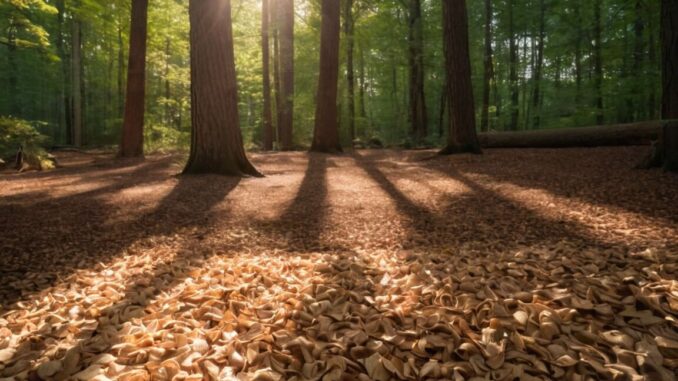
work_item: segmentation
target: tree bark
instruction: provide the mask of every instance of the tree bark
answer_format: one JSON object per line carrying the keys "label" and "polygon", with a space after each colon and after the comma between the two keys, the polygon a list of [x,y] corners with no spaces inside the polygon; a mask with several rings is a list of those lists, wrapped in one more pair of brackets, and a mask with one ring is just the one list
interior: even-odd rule
{"label": "tree bark", "polygon": [[421,142],[427,135],[427,114],[424,87],[423,40],[423,29],[421,9],[421,0],[409,0],[408,24],[409,36],[408,35],[409,49],[409,116],[410,128],[413,139],[417,142]]}
{"label": "tree bark", "polygon": [[575,104],[578,108],[581,103],[581,94],[583,70],[582,67],[582,53],[583,27],[581,19],[581,11],[580,13],[581,2],[578,0],[574,7],[574,13],[575,21],[578,25],[576,34],[575,49],[575,81],[576,87]]}
{"label": "tree bark", "polygon": [[346,51],[346,62],[347,98],[348,118],[348,122],[351,145],[352,146],[356,137],[355,110],[355,84],[354,61],[354,31],[353,8],[353,0],[344,0],[344,31]]}
{"label": "tree bark", "polygon": [[[653,14],[648,17],[649,38],[648,45],[648,62],[649,72],[651,73],[650,78],[654,78],[655,69],[658,67],[657,56],[655,45],[655,28],[654,30],[655,23],[652,22]],[[659,107],[657,107],[657,90],[653,85],[649,90],[647,109],[648,108],[649,119],[654,119],[658,118],[659,112]]]}
{"label": "tree bark", "polygon": [[636,0],[635,8],[634,35],[633,62],[633,73],[632,88],[630,96],[631,106],[628,111],[632,118],[636,120],[644,120],[647,116],[645,107],[646,103],[644,99],[645,88],[639,79],[645,75],[644,60],[646,54],[646,50],[644,40],[645,23],[643,17],[643,6],[640,0]]}
{"label": "tree bark", "polygon": [[661,45],[662,67],[662,119],[667,120],[671,120],[678,119],[678,3],[672,0],[662,0],[661,19]]}
{"label": "tree bark", "polygon": [[263,101],[263,150],[268,151],[273,150],[273,129],[271,105],[271,92],[270,69],[270,49],[269,38],[270,30],[269,26],[270,16],[270,0],[262,0],[262,30],[261,45],[262,49]]}
{"label": "tree bark", "polygon": [[514,5],[514,0],[508,0],[509,26],[509,81],[511,97],[511,107],[509,129],[513,131],[518,130],[519,108],[519,93],[517,67],[518,65],[518,55],[515,36],[514,19],[514,13],[513,9]]}
{"label": "tree bark", "polygon": [[471,67],[469,51],[468,20],[465,0],[443,1],[443,39],[446,73],[446,80],[448,92],[448,105],[450,112],[449,132],[447,146],[439,153],[444,154],[463,153],[467,152],[474,153],[481,152],[476,130],[475,113],[475,107],[471,77]]}
{"label": "tree bark", "polygon": [[365,68],[364,47],[360,45],[359,54],[359,95],[360,99],[359,102],[359,116],[363,119],[367,118],[366,103],[365,95],[366,93],[366,72]]}
{"label": "tree bark", "polygon": [[14,20],[10,20],[10,24],[7,29],[7,43],[8,53],[7,57],[8,63],[8,89],[10,96],[10,115],[14,117],[21,117],[21,106],[19,102],[21,97],[18,93],[18,69],[16,59],[17,46],[16,41],[17,27],[14,23]]}
{"label": "tree bark", "polygon": [[651,141],[657,139],[661,132],[661,121],[628,124],[557,129],[536,130],[513,132],[493,132],[480,134],[479,139],[482,147],[489,148],[553,148],[576,147],[615,146],[640,145],[649,145]]}
{"label": "tree bark", "polygon": [[65,4],[64,0],[59,0],[56,2],[57,12],[57,25],[56,48],[60,61],[62,76],[59,86],[58,114],[59,132],[60,140],[65,143],[67,140],[67,131],[71,128],[68,124],[67,110],[68,110],[67,92],[68,82],[68,68],[67,55],[64,46],[64,42]]}
{"label": "tree bark", "polygon": [[448,92],[447,85],[447,81],[443,80],[443,85],[441,90],[440,101],[439,117],[438,124],[438,137],[441,138],[443,137],[445,130],[445,115],[448,110],[448,101],[447,90]]}
{"label": "tree bark", "polygon": [[276,135],[274,140],[277,144],[277,148],[280,149],[281,145],[281,138],[280,125],[282,105],[281,96],[280,73],[280,46],[279,42],[280,28],[279,24],[280,2],[275,0],[274,2],[269,4],[269,10],[271,13],[270,19],[273,23],[273,86],[276,116],[276,123],[274,130]]}
{"label": "tree bark", "polygon": [[492,23],[493,19],[492,0],[485,0],[485,11],[486,15],[485,26],[485,42],[484,71],[483,94],[481,117],[481,131],[489,131],[489,110],[491,90],[491,85],[494,76],[493,59],[492,36]]}
{"label": "tree bark", "polygon": [[604,124],[604,114],[603,91],[602,87],[603,83],[602,52],[602,0],[595,0],[594,7],[594,69],[595,77],[594,81],[595,91],[596,123],[596,124],[600,125]]}
{"label": "tree bark", "polygon": [[124,157],[139,157],[143,156],[144,135],[143,137],[145,109],[145,78],[147,34],[147,18],[148,0],[133,0],[132,5],[130,33],[130,43],[128,63],[127,91],[121,144],[119,156]]}
{"label": "tree bark", "polygon": [[662,136],[663,162],[664,169],[671,171],[678,171],[678,3],[674,0],[662,0],[661,13],[661,40],[662,66],[662,87],[663,91],[662,104],[662,119],[667,121],[664,127]]}
{"label": "tree bark", "polygon": [[170,72],[171,46],[171,39],[167,36],[165,44],[165,53],[164,84],[164,91],[165,105],[164,116],[165,122],[167,126],[173,125],[173,108],[170,102],[171,98],[171,83],[169,78]]}
{"label": "tree bark", "polygon": [[533,116],[532,129],[539,129],[541,125],[541,111],[540,107],[541,103],[541,83],[543,67],[544,57],[545,29],[545,17],[546,9],[545,0],[540,0],[540,21],[537,52],[534,74],[534,89],[532,103],[532,110]]}
{"label": "tree bark", "polygon": [[280,140],[282,150],[293,150],[293,118],[294,96],[294,0],[279,0],[278,14],[280,30],[279,28],[280,88],[280,99],[281,103],[278,107]]}
{"label": "tree bark", "polygon": [[339,138],[337,103],[338,72],[339,64],[340,18],[340,2],[335,0],[322,0],[321,11],[322,15],[320,57],[320,63],[314,133],[311,151],[318,152],[334,153],[342,151]]}
{"label": "tree bark", "polygon": [[118,117],[123,117],[124,113],[124,107],[125,99],[124,95],[125,91],[124,84],[124,44],[123,39],[122,20],[121,16],[118,21],[118,56],[117,85],[118,97],[117,101]]}
{"label": "tree bark", "polygon": [[82,26],[80,21],[76,17],[72,22],[72,58],[71,63],[72,75],[72,121],[71,144],[79,148],[82,144],[82,131],[83,123],[82,100],[82,53],[81,49],[82,37],[81,39]]}
{"label": "tree bark", "polygon": [[239,125],[238,98],[233,41],[230,0],[190,0],[189,5],[191,56],[191,112],[192,120],[191,151],[184,173],[212,173],[236,176],[261,176],[248,160],[244,151],[242,137]]}

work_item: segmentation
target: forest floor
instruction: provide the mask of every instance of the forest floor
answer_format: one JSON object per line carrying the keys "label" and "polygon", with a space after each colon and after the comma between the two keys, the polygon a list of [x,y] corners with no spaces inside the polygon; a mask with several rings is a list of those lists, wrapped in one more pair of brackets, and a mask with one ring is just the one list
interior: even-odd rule
{"label": "forest floor", "polygon": [[151,156],[145,161],[117,161],[105,154],[60,154],[64,169],[0,176],[0,379],[159,380],[330,380],[521,379],[596,379],[675,380],[678,363],[678,175],[631,169],[646,152],[644,147],[546,150],[488,150],[484,155],[430,158],[432,152],[364,151],[337,156],[298,153],[252,154],[253,162],[267,177],[239,179],[216,176],[175,176],[181,169],[182,156]]}

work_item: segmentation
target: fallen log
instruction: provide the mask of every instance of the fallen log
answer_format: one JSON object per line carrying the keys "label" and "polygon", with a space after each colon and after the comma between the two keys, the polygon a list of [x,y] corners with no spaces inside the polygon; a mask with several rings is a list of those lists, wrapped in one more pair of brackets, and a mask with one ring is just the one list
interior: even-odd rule
{"label": "fallen log", "polygon": [[663,124],[659,121],[650,121],[637,123],[614,125],[544,130],[479,133],[479,139],[482,147],[487,148],[553,148],[576,147],[617,146],[640,145],[648,145],[659,138]]}

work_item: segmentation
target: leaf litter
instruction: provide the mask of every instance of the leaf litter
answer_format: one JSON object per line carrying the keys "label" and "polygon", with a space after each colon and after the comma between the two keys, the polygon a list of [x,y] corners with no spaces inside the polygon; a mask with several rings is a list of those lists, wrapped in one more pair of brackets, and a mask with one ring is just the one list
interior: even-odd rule
{"label": "leaf litter", "polygon": [[[385,151],[333,157],[298,154],[256,155],[255,163],[271,176],[262,180],[246,179],[214,202],[199,205],[200,188],[208,195],[224,184],[214,176],[177,180],[168,176],[177,171],[172,165],[152,167],[171,158],[151,159],[151,169],[130,172],[132,189],[156,175],[158,191],[133,193],[114,187],[97,192],[101,178],[90,178],[100,171],[121,171],[116,167],[55,172],[39,182],[30,176],[10,178],[0,192],[5,207],[20,213],[2,246],[13,280],[0,283],[4,302],[0,311],[0,379],[37,380],[542,380],[554,379],[675,380],[678,367],[678,255],[676,213],[678,179],[658,172],[641,173],[625,171],[630,149],[575,150],[491,151],[484,156],[420,161],[417,155]],[[75,233],[82,225],[103,223],[111,232],[108,249],[67,252],[93,243]],[[73,235],[64,253],[52,239],[60,234]],[[52,202],[74,216],[49,217]],[[642,192],[672,185],[674,190],[648,197]],[[31,256],[29,250],[39,246],[54,260]],[[574,163],[591,172],[574,180]],[[159,206],[149,213],[132,206],[139,203]],[[591,178],[608,169],[611,175],[594,183]],[[97,205],[111,210],[99,221]],[[49,191],[62,180],[64,184],[52,198]],[[31,196],[42,190],[47,195],[36,202]],[[510,167],[509,174],[500,171],[497,162]],[[534,179],[539,170],[550,182]],[[315,173],[308,162],[322,162]],[[625,184],[621,177],[644,185]],[[171,189],[183,188],[173,199]]]}

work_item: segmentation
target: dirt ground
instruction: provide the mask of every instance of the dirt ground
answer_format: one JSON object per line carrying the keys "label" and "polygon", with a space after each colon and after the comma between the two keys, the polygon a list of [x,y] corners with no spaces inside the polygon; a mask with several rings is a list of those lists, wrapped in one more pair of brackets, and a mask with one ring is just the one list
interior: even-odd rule
{"label": "dirt ground", "polygon": [[117,161],[105,154],[61,153],[63,169],[0,176],[0,379],[159,380],[467,380],[594,379],[675,380],[678,367],[678,175],[632,169],[645,152],[644,147],[547,150],[488,150],[484,155],[431,158],[432,152],[364,151],[337,156],[296,153],[254,154],[251,159],[267,177],[239,179],[216,176],[178,176],[183,158],[174,155],[149,157],[144,161]]}

